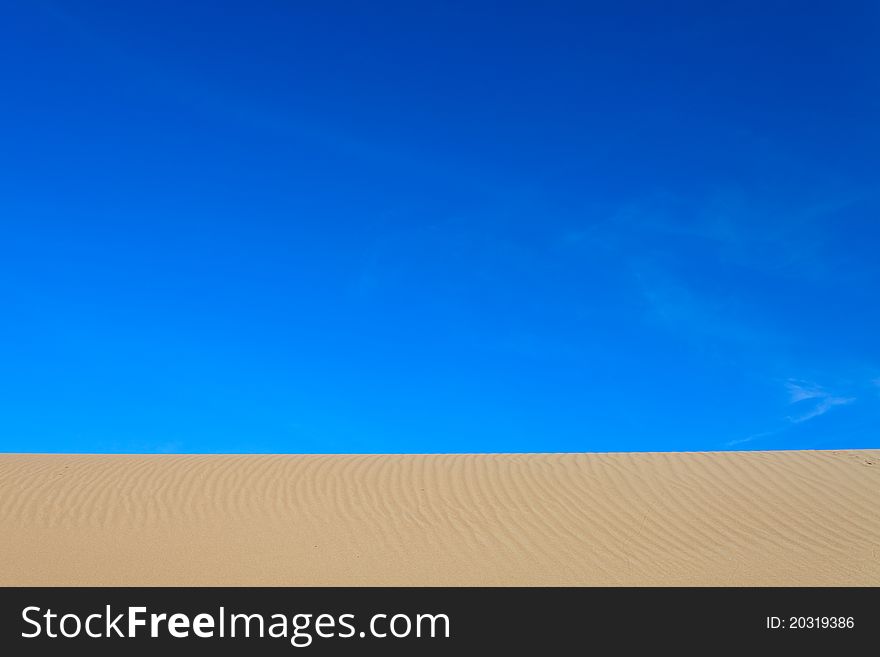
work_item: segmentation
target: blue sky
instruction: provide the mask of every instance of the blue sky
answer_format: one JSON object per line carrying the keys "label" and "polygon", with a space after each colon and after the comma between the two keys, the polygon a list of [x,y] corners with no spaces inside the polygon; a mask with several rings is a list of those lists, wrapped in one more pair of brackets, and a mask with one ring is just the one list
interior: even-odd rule
{"label": "blue sky", "polygon": [[880,76],[880,7],[874,2],[635,3],[333,2],[58,2],[13,0],[0,7],[2,170],[0,186],[0,450],[83,452],[424,452],[686,450],[880,447]]}

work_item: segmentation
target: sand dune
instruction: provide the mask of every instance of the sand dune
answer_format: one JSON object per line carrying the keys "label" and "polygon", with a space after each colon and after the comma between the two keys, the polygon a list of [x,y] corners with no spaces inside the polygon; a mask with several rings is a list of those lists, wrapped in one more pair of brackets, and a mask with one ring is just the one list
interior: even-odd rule
{"label": "sand dune", "polygon": [[623,454],[262,456],[0,455],[0,585],[880,585],[880,450],[811,452]]}

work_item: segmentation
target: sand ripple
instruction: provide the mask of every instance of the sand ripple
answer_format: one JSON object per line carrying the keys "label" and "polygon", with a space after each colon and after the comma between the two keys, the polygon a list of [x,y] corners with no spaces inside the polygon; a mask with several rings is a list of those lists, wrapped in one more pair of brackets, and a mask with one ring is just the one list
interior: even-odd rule
{"label": "sand ripple", "polygon": [[0,584],[11,585],[238,585],[462,585],[687,585],[880,585],[880,451],[648,454],[237,456],[0,455]]}

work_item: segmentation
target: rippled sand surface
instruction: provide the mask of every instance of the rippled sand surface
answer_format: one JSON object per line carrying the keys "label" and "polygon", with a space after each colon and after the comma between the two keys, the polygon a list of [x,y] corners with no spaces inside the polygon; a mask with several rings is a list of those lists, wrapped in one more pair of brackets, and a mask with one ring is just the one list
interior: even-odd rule
{"label": "rippled sand surface", "polygon": [[880,585],[880,450],[723,453],[424,455],[0,455],[0,585]]}

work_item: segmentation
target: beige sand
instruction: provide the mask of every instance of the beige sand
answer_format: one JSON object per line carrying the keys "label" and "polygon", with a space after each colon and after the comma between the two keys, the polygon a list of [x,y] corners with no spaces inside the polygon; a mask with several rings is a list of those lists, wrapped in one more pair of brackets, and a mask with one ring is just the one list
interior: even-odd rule
{"label": "beige sand", "polygon": [[0,455],[0,585],[880,585],[880,450],[808,452],[552,455],[186,456]]}

